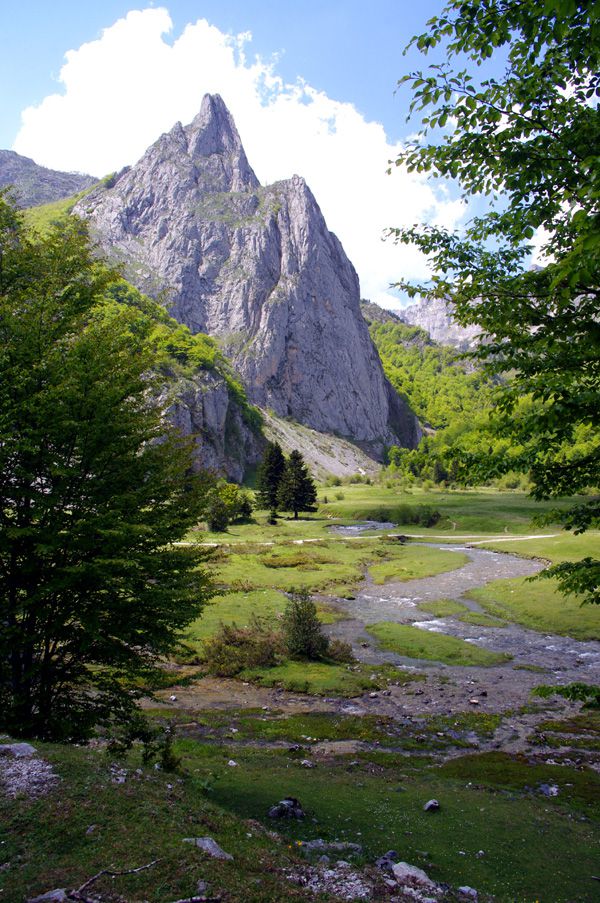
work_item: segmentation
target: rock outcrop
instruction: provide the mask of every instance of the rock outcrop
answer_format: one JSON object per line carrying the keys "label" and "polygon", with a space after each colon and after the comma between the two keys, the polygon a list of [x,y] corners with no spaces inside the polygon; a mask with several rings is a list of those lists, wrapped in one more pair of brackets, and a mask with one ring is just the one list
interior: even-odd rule
{"label": "rock outcrop", "polygon": [[243,409],[232,395],[224,378],[217,372],[200,372],[196,376],[178,380],[167,385],[161,402],[167,402],[167,416],[182,434],[194,438],[194,461],[197,466],[225,475],[234,482],[242,482],[247,470],[261,460],[266,442],[257,429],[247,422]]}
{"label": "rock outcrop", "polygon": [[0,150],[0,188],[11,186],[19,207],[36,206],[69,197],[93,185],[98,180],[90,176],[77,173],[66,173],[49,169],[37,164],[31,159],[9,150]]}
{"label": "rock outcrop", "polygon": [[408,324],[420,327],[426,331],[434,341],[440,344],[453,346],[463,351],[476,347],[481,328],[475,325],[464,327],[454,321],[452,304],[442,299],[423,299],[418,302],[407,307],[400,312],[400,318]]}
{"label": "rock outcrop", "polygon": [[318,204],[303,179],[299,176],[262,188],[249,164],[231,116],[219,96],[206,96],[198,116],[186,128],[178,123],[149,148],[137,164],[120,172],[110,185],[99,186],[78,203],[73,212],[89,219],[93,233],[108,256],[122,265],[126,277],[151,297],[164,296],[170,313],[194,332],[202,331],[216,337],[242,377],[250,400],[282,417],[290,417],[317,430],[350,438],[377,455],[386,444],[416,445],[421,433],[415,416],[388,383],[360,312],[358,278],[338,239],[327,228]]}

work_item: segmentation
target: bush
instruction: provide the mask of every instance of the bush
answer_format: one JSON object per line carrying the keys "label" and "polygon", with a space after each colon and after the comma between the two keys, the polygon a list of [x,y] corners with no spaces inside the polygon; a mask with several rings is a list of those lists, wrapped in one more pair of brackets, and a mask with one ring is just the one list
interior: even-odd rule
{"label": "bush", "polygon": [[329,640],[327,652],[327,657],[332,660],[339,663],[350,663],[355,661],[351,645],[344,641],[335,638]]}
{"label": "bush", "polygon": [[255,616],[248,627],[239,627],[234,624],[221,624],[218,633],[207,641],[204,647],[204,662],[210,674],[221,677],[233,677],[245,669],[261,667],[272,667],[280,663],[283,651],[282,634]]}
{"label": "bush", "polygon": [[296,658],[320,659],[328,655],[329,641],[322,631],[322,626],[318,618],[316,606],[305,589],[298,592],[291,593],[283,616],[283,636],[286,650],[291,657]]}

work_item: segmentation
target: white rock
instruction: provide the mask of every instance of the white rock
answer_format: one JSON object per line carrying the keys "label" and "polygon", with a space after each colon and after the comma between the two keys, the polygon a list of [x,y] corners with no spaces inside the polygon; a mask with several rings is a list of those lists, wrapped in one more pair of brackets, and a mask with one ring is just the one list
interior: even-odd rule
{"label": "white rock", "polygon": [[223,860],[233,860],[233,856],[225,851],[210,837],[203,837],[201,838],[184,838],[182,842],[190,843],[202,850],[212,857]]}

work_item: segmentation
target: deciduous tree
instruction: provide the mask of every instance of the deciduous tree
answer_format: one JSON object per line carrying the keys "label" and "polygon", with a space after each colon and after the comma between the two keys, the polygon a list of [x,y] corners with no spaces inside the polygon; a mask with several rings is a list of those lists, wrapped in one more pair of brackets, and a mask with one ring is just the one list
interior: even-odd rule
{"label": "deciduous tree", "polygon": [[[442,14],[429,21],[428,30],[410,42],[424,53],[444,51],[444,62],[406,75],[400,81],[412,89],[411,113],[421,115],[422,131],[407,146],[395,162],[413,171],[458,181],[466,196],[487,198],[487,207],[456,233],[434,225],[392,230],[399,242],[413,243],[429,256],[434,276],[428,284],[402,284],[409,292],[453,299],[460,322],[479,324],[486,340],[477,353],[492,372],[512,375],[498,391],[494,435],[509,440],[510,454],[488,455],[483,441],[480,455],[466,456],[467,465],[486,477],[517,469],[531,473],[534,497],[542,499],[584,492],[600,484],[600,201],[600,21],[597,4],[583,0],[450,0]],[[600,561],[591,558],[549,570],[558,576],[564,590],[581,593],[587,601],[600,602]],[[580,532],[600,523],[600,503],[596,497],[558,514],[566,528]],[[501,78],[485,67],[500,54],[505,67]],[[534,238],[541,248],[537,267],[530,266]]]}
{"label": "deciduous tree", "polygon": [[93,257],[83,225],[74,220],[52,229],[45,239],[28,234],[15,211],[0,199],[0,723],[12,733],[45,737],[86,736],[97,723],[128,715],[139,692],[140,678],[177,644],[180,630],[197,616],[210,593],[207,576],[199,566],[206,554],[193,547],[173,545],[203,513],[206,478],[190,473],[190,448],[169,426],[156,402],[153,381],[152,323],[139,310],[115,302],[106,292],[115,276]]}

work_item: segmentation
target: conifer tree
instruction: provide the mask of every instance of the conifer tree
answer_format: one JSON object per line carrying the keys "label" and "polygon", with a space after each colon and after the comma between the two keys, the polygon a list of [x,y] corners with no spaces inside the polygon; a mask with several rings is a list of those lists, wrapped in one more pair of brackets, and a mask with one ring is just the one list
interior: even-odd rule
{"label": "conifer tree", "polygon": [[300,451],[293,450],[285,466],[278,493],[278,505],[285,510],[292,511],[296,520],[300,511],[304,511],[311,507],[316,501],[316,486],[309,473]]}
{"label": "conifer tree", "polygon": [[285,466],[285,458],[279,444],[275,442],[270,442],[267,447],[257,475],[257,498],[259,507],[272,511],[276,511],[278,503],[278,492]]}

